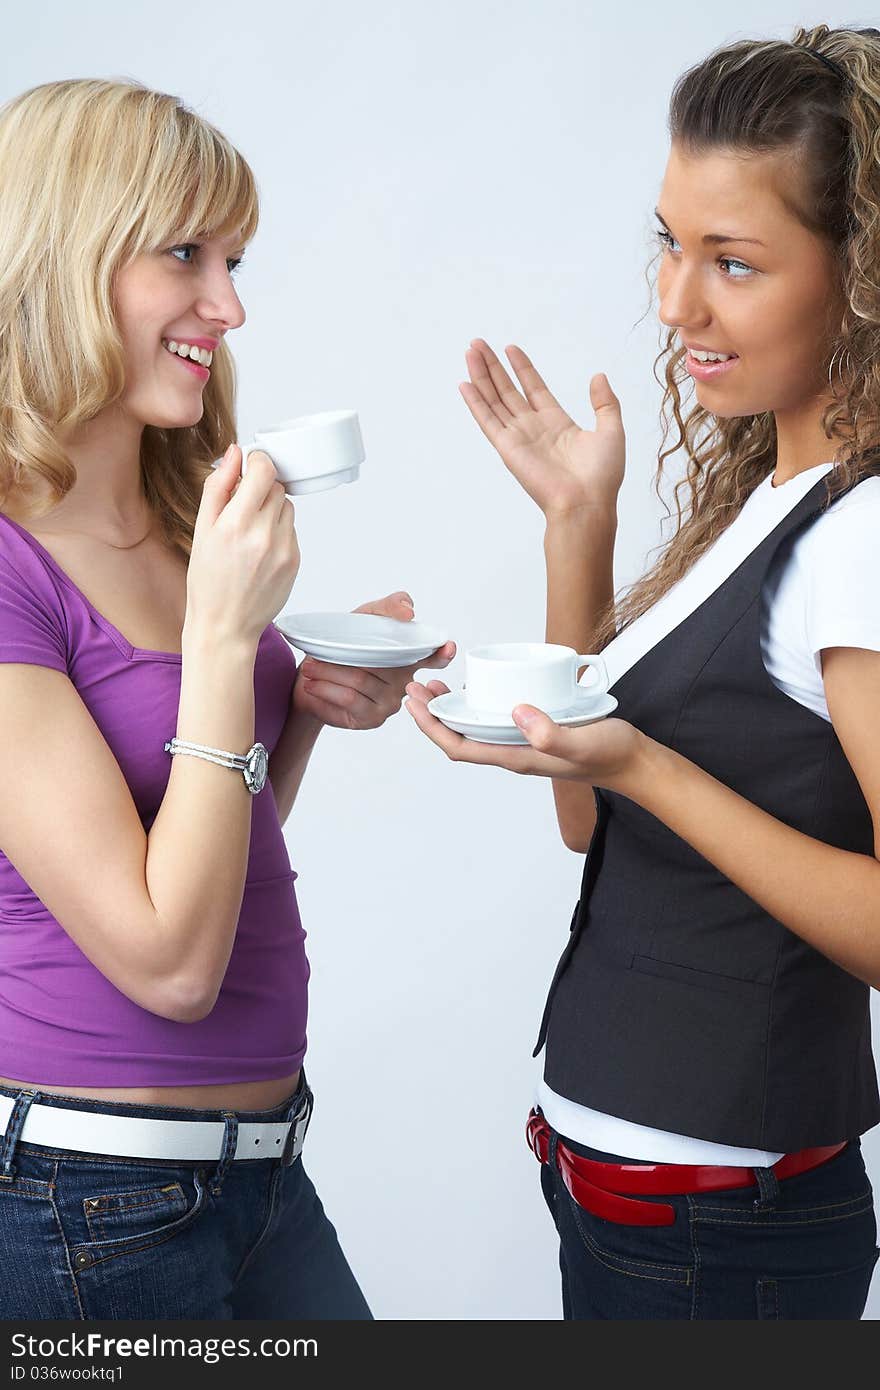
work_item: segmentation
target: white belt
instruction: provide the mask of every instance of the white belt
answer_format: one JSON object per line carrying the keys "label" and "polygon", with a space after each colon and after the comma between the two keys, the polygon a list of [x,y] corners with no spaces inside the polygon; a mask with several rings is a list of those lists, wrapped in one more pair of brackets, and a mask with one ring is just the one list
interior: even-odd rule
{"label": "white belt", "polygon": [[[225,1131],[225,1122],[142,1118],[46,1105],[34,1101],[27,1114],[19,1137],[20,1142],[67,1150],[123,1157],[183,1160],[220,1161]],[[239,1122],[234,1160],[285,1157],[290,1164],[300,1155],[311,1109],[304,1099],[301,1111],[294,1120],[268,1123]],[[13,1109],[14,1098],[0,1094],[0,1144]],[[296,1128],[290,1152],[284,1154],[292,1125]]]}

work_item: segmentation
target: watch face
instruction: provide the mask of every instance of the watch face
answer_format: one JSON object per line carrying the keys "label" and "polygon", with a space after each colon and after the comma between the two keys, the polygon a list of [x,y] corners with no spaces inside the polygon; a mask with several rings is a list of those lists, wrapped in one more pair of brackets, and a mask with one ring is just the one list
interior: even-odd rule
{"label": "watch face", "polygon": [[266,748],[261,744],[257,742],[250,751],[248,758],[248,764],[249,786],[255,794],[262,790],[266,782],[268,770],[268,754]]}

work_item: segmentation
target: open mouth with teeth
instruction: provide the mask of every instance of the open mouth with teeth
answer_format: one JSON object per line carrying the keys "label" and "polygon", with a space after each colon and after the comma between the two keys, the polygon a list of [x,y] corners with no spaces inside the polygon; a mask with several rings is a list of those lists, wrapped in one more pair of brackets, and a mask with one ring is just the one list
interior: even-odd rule
{"label": "open mouth with teeth", "polygon": [[211,351],[189,344],[172,340],[162,339],[163,347],[172,354],[195,363],[204,368],[210,368],[214,356]]}

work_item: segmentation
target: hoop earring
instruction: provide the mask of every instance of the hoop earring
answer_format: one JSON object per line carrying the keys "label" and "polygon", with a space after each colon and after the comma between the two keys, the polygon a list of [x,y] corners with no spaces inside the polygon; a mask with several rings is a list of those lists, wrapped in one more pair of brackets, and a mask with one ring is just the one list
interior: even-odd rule
{"label": "hoop earring", "polygon": [[[841,349],[841,345],[838,345],[833,354],[829,364],[828,375],[829,385],[833,387],[832,376],[834,364],[838,354]],[[849,348],[847,347],[842,350],[845,352],[847,361],[846,368],[847,372],[852,372],[852,363]],[[841,382],[843,380],[841,372]]]}

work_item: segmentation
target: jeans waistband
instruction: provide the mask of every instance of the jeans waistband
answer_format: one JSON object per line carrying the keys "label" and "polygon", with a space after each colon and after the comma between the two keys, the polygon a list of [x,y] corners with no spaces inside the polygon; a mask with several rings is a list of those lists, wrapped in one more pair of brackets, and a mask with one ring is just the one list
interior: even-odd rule
{"label": "jeans waistband", "polygon": [[229,1164],[238,1160],[279,1158],[287,1168],[299,1156],[311,1115],[312,1094],[303,1074],[296,1091],[279,1106],[263,1112],[209,1111],[179,1108],[122,1106],[111,1102],[113,1109],[92,1099],[86,1107],[78,1103],[80,1098],[52,1096],[54,1104],[43,1105],[40,1091],[23,1088],[1,1096],[0,1183],[13,1182],[16,1174],[15,1155],[19,1144],[61,1152],[144,1160],[167,1159],[173,1163],[219,1161],[213,1190],[218,1193]]}
{"label": "jeans waistband", "polygon": [[23,1082],[16,1086],[0,1085],[0,1094],[15,1100],[23,1093],[38,1092],[40,1105],[110,1114],[122,1117],[204,1121],[219,1121],[226,1114],[234,1114],[243,1120],[266,1121],[284,1119],[293,1106],[305,1096],[308,1085],[303,1067],[297,1087],[290,1095],[271,1108],[258,1110],[233,1110],[229,1107],[189,1107],[125,1101],[113,1101],[42,1091],[38,1083]]}

